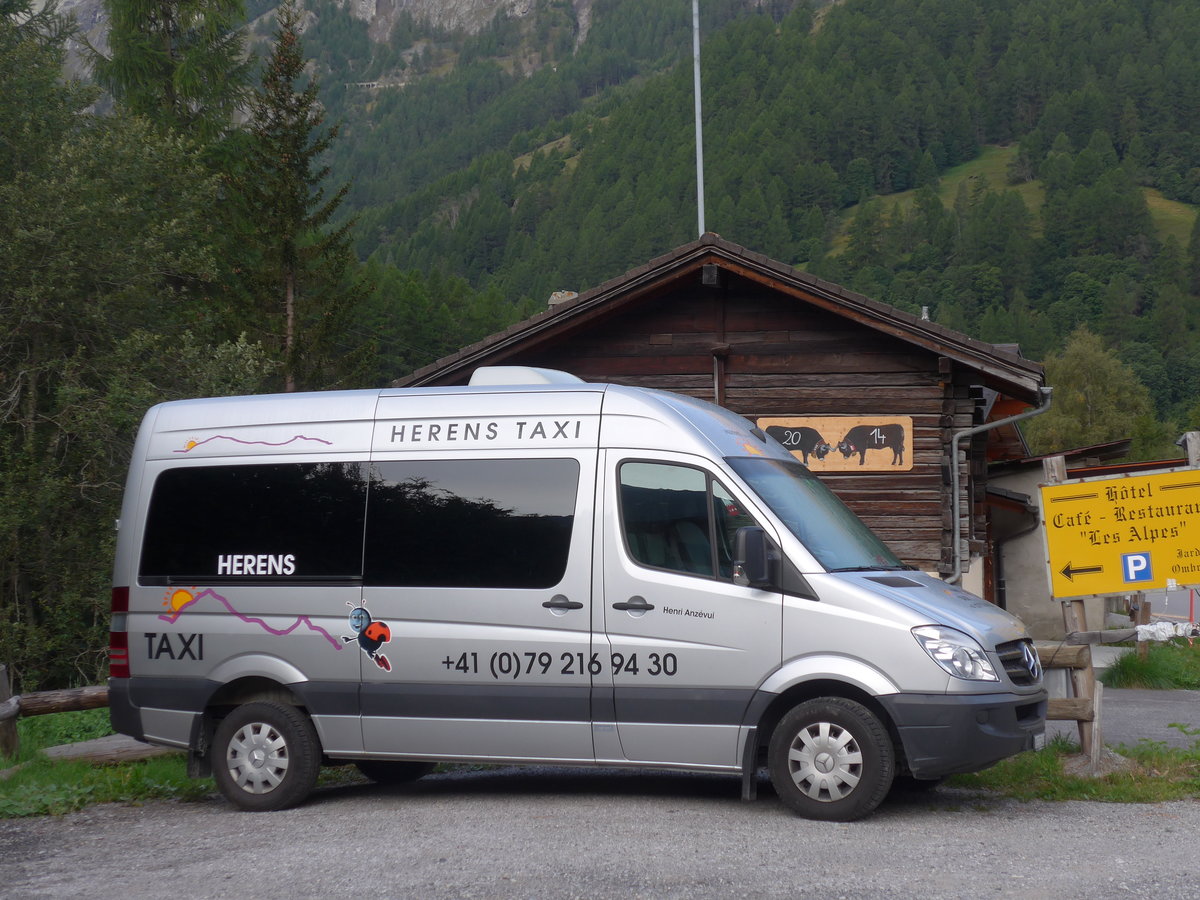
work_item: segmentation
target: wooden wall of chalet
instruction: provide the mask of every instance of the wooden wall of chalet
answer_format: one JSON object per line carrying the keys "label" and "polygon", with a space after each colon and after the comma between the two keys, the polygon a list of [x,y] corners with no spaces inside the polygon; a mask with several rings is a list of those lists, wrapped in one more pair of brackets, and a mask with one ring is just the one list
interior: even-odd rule
{"label": "wooden wall of chalet", "polygon": [[[904,561],[926,571],[952,571],[950,481],[943,454],[953,431],[974,425],[976,402],[966,385],[955,385],[950,362],[920,347],[725,271],[721,287],[702,287],[698,271],[690,282],[595,316],[535,348],[527,347],[504,363],[543,366],[569,371],[585,379],[665,389],[716,402],[753,420],[765,416],[912,416],[914,441],[913,466],[908,472],[824,473],[822,478]],[[962,537],[964,544],[980,521],[969,513],[972,496],[983,497],[983,485],[973,485],[968,466],[962,466]],[[842,435],[825,435],[834,444]]]}

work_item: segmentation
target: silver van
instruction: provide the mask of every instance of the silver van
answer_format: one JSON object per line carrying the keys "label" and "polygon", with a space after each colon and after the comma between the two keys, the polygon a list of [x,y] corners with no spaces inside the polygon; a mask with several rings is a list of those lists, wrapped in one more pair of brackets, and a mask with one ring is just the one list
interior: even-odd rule
{"label": "silver van", "polygon": [[354,762],[371,779],[393,782],[419,778],[440,762],[656,767],[741,775],[743,797],[752,798],[764,763],[780,799],[804,817],[848,821],[872,812],[897,778],[930,784],[952,773],[974,771],[1042,743],[1047,698],[1037,655],[1021,622],[975,596],[905,566],[784,447],[743,418],[703,401],[659,391],[585,382],[553,370],[502,367],[477,370],[470,386],[255,396],[164,403],[148,411],[136,442],[121,515],[112,604],[110,704],[114,729],[144,741],[188,750],[190,774],[212,774],[222,794],[244,810],[271,810],[297,804],[310,793],[322,764]]}

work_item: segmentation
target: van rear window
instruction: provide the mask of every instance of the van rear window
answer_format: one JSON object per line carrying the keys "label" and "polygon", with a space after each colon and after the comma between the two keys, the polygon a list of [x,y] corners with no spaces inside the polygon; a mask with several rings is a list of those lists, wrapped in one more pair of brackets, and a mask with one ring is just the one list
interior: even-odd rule
{"label": "van rear window", "polygon": [[337,462],[190,467],[167,470],[156,479],[148,512],[139,575],[141,584],[166,584],[193,581],[293,582],[308,579],[358,579],[362,573],[362,544],[368,468],[366,464]]}
{"label": "van rear window", "polygon": [[371,586],[479,587],[536,589],[557,586],[566,572],[580,467],[574,459],[490,460],[401,461],[376,463],[369,498],[364,583]]}
{"label": "van rear window", "polygon": [[186,467],[164,471],[155,482],[148,515],[138,580],[145,585],[196,582],[293,583],[307,581],[358,581],[375,586],[546,588],[559,584],[566,570],[580,469],[574,459],[504,460],[500,459],[366,463],[300,463]]}

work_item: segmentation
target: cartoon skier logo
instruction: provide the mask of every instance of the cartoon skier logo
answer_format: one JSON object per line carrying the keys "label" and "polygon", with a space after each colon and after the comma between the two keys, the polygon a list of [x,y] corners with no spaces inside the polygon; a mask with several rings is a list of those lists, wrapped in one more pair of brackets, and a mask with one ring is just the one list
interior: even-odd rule
{"label": "cartoon skier logo", "polygon": [[373,620],[368,610],[364,607],[353,607],[349,616],[349,625],[357,636],[342,636],[343,643],[350,643],[356,640],[366,655],[385,671],[391,671],[391,665],[386,656],[379,652],[379,648],[391,640],[391,631],[386,623]]}

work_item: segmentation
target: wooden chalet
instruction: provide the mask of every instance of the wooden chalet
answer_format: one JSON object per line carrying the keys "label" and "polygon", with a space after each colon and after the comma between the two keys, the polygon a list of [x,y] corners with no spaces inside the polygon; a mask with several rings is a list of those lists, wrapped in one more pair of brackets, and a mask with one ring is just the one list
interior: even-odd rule
{"label": "wooden chalet", "polygon": [[[959,502],[952,496],[951,437],[990,420],[1003,419],[1038,404],[1045,377],[1041,365],[789,267],[708,233],[698,239],[600,286],[553,304],[549,309],[397,381],[396,387],[464,384],[479,365],[525,365],[563,369],[588,380],[665,389],[716,402],[791,440],[810,427],[823,438],[824,455],[814,446],[807,463],[905,561],[933,574],[951,575],[961,568],[968,587],[994,597],[982,566],[970,567],[970,557],[988,556],[987,462],[1029,455],[1017,429],[1010,426],[959,437]],[[854,426],[876,423],[906,428],[903,448],[840,451]],[[953,510],[959,511],[959,557],[955,559]]]}

